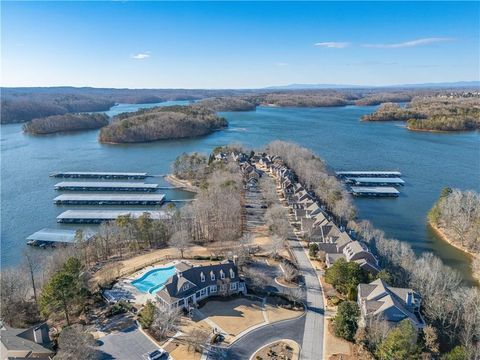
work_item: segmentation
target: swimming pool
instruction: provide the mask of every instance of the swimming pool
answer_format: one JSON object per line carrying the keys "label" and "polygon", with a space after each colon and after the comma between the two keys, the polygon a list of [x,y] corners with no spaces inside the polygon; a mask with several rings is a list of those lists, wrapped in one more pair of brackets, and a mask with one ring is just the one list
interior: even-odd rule
{"label": "swimming pool", "polygon": [[141,292],[151,294],[161,289],[168,279],[173,276],[176,272],[175,266],[166,267],[153,269],[147,272],[137,279],[134,280],[130,283],[134,286]]}

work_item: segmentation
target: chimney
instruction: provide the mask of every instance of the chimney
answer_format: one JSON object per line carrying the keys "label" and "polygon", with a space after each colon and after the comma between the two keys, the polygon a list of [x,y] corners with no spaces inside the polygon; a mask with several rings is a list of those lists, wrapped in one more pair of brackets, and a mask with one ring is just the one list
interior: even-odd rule
{"label": "chimney", "polygon": [[413,300],[413,296],[412,292],[408,291],[410,292],[407,292],[406,296],[406,300],[405,300],[408,307],[412,306]]}
{"label": "chimney", "polygon": [[43,344],[43,338],[42,331],[41,327],[38,327],[33,330],[34,340],[37,344]]}

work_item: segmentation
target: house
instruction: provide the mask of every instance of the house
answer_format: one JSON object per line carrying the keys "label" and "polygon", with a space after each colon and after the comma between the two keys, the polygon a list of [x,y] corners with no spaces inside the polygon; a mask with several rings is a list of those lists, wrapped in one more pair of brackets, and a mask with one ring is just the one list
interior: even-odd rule
{"label": "house", "polygon": [[0,349],[1,359],[29,358],[33,358],[40,360],[52,359],[55,353],[52,349],[52,343],[49,336],[49,330],[47,324],[44,323],[27,329],[18,329],[6,327],[2,327],[0,330]]}
{"label": "house", "polygon": [[389,286],[382,279],[378,279],[368,284],[358,284],[358,296],[357,300],[361,313],[359,325],[366,326],[369,318],[377,318],[385,320],[390,326],[394,326],[404,319],[409,319],[417,330],[424,327],[425,323],[420,313],[421,299],[420,295],[411,289],[407,288],[398,288]]}
{"label": "house", "polygon": [[380,271],[378,265],[378,261],[368,248],[365,243],[357,241],[351,241],[347,244],[346,244],[342,251],[345,257],[348,262],[354,261],[358,263],[363,270],[376,274]]}
{"label": "house", "polygon": [[259,183],[257,178],[253,177],[251,177],[246,181],[245,188],[246,189],[254,191],[258,189],[258,187]]}
{"label": "house", "polygon": [[213,296],[227,296],[240,293],[246,294],[246,287],[244,281],[240,279],[237,267],[233,261],[225,261],[225,262],[203,266],[193,266],[185,262],[182,262],[176,265],[177,273],[168,279],[164,287],[156,293],[156,298],[163,307],[174,308],[187,308],[195,304],[200,300]]}

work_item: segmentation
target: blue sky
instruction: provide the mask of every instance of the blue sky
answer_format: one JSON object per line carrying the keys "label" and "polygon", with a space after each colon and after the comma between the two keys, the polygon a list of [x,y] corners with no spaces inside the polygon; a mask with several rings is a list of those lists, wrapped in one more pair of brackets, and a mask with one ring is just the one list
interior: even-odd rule
{"label": "blue sky", "polygon": [[157,2],[116,1],[112,2],[1,2],[2,86],[54,86],[58,85],[145,88],[250,88],[297,83],[322,83],[376,85],[473,80],[479,80],[479,2],[194,2]]}

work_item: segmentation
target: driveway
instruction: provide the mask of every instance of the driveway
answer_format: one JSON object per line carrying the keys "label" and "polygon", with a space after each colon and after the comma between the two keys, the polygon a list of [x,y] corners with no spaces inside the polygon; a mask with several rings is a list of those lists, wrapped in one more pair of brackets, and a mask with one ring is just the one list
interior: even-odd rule
{"label": "driveway", "polygon": [[146,360],[146,354],[158,348],[152,341],[139,330],[137,325],[131,325],[130,327],[117,331],[111,333],[99,339],[100,346],[97,348],[103,353],[101,359],[102,360],[108,360],[112,359],[125,360]]}

